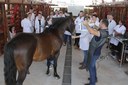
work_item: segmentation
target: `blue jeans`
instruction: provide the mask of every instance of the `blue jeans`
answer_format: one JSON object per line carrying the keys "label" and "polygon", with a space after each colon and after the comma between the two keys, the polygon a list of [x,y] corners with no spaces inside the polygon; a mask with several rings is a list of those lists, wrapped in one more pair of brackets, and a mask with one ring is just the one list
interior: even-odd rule
{"label": "blue jeans", "polygon": [[71,35],[68,35],[64,34],[64,42],[66,45],[68,42],[71,46]]}
{"label": "blue jeans", "polygon": [[87,62],[88,50],[83,50],[84,56],[83,62],[86,67]]}
{"label": "blue jeans", "polygon": [[96,67],[96,61],[99,57],[101,53],[101,50],[102,46],[101,46],[94,51],[96,52],[92,52],[93,54],[92,59],[91,57],[91,61],[89,67],[90,81],[90,85],[95,85],[97,76]]}

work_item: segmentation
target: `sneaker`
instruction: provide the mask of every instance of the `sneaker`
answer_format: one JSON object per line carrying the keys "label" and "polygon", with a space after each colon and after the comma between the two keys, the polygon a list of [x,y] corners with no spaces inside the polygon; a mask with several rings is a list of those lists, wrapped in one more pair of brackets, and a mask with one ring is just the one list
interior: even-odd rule
{"label": "sneaker", "polygon": [[[98,82],[98,79],[96,77],[96,82]],[[90,80],[90,78],[87,79]]]}

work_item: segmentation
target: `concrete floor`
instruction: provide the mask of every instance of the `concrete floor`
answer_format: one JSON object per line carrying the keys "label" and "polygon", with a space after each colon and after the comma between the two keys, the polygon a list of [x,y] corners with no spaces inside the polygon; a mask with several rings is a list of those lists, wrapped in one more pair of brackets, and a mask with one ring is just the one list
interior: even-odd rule
{"label": "concrete floor", "polygon": [[[98,81],[97,85],[128,85],[128,75],[125,74],[124,71],[128,70],[128,65],[123,65],[125,66],[120,67],[118,62],[115,61],[110,57],[109,56],[107,57],[106,58],[102,60],[98,60],[97,65],[97,69]],[[90,82],[88,81],[89,73],[85,71],[87,70],[82,70],[82,71],[78,69],[79,65],[79,62],[81,62],[83,58],[82,53],[81,51],[77,50],[74,49],[73,52],[72,59],[73,57],[72,68],[72,85],[85,85],[83,84]],[[102,55],[100,56],[107,56],[108,52],[109,51],[105,48],[107,46],[103,46],[105,47],[102,49]]]}
{"label": "concrete floor", "polygon": [[[128,75],[127,75],[123,72],[126,70],[128,70],[128,65],[125,65],[121,67],[119,67],[119,64],[110,57],[108,57],[103,60],[99,61],[98,60],[97,69],[98,77],[98,81],[97,85],[128,85]],[[62,47],[60,55],[58,62],[58,74],[60,75],[61,79],[58,80],[53,77],[51,71],[51,76],[48,76],[45,74],[46,70],[46,61],[42,62],[33,62],[32,66],[30,68],[30,72],[31,74],[27,76],[26,81],[25,79],[24,85],[62,85],[63,73],[64,67],[65,55],[66,51],[66,47]],[[72,81],[72,85],[84,85],[84,83],[88,83],[89,81],[87,79],[89,76],[88,72],[85,71],[87,70],[80,70],[78,69],[79,65],[79,62],[81,62],[83,58],[83,55],[81,51],[80,50],[72,49]],[[3,68],[3,58],[1,55],[0,60],[0,85],[4,85]],[[102,55],[105,56],[107,55],[107,51],[104,46],[104,49],[102,51]]]}

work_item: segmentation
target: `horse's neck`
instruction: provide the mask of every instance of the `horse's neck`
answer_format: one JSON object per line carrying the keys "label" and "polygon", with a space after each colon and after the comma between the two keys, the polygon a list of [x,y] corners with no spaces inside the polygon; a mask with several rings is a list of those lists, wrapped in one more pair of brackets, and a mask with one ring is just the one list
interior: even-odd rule
{"label": "horse's neck", "polygon": [[63,40],[63,37],[65,30],[67,26],[66,23],[67,25],[66,21],[65,24],[61,25],[57,30],[57,32],[61,39],[62,38]]}

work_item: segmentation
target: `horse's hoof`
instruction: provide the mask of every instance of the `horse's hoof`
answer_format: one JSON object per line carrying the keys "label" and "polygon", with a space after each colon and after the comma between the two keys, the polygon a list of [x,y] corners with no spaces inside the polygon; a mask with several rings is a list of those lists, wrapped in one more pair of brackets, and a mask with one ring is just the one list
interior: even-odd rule
{"label": "horse's hoof", "polygon": [[27,72],[28,76],[30,73],[28,70]]}
{"label": "horse's hoof", "polygon": [[60,79],[60,76],[59,75],[55,75],[53,76],[57,79]]}

